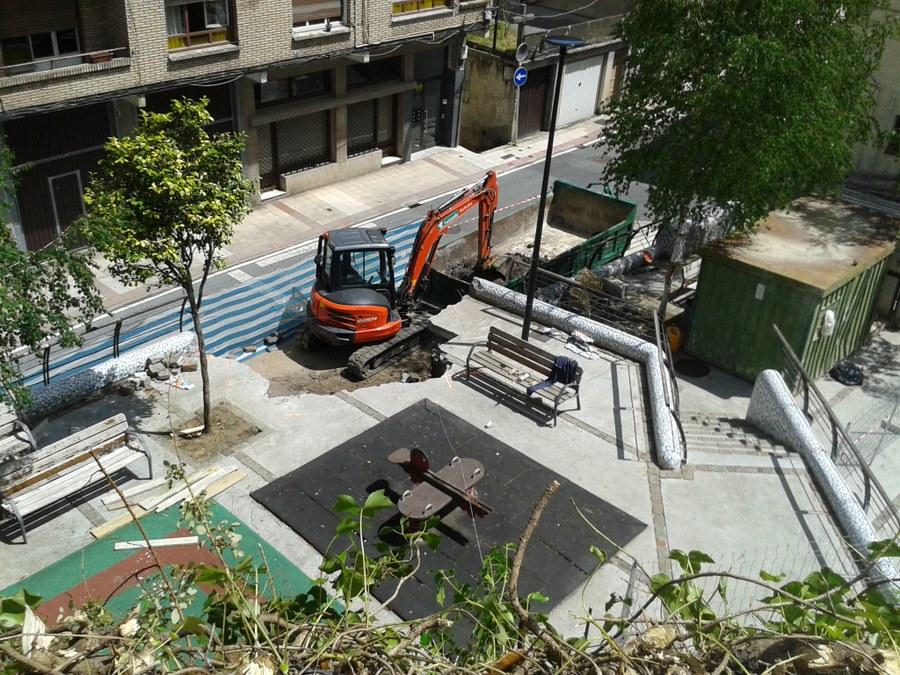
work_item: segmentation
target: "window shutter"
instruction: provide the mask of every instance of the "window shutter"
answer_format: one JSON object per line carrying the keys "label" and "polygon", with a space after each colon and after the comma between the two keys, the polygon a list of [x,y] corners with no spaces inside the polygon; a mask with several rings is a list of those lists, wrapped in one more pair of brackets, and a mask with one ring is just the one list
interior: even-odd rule
{"label": "window shutter", "polygon": [[342,15],[341,6],[341,0],[293,0],[293,20],[294,24],[327,19],[340,20]]}

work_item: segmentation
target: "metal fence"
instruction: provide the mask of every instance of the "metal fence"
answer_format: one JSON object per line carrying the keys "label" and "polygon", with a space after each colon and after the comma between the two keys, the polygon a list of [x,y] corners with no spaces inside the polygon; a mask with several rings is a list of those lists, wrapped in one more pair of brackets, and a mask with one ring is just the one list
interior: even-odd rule
{"label": "metal fence", "polygon": [[894,538],[900,531],[900,517],[892,501],[872,471],[844,426],[837,417],[825,398],[805,371],[800,361],[777,327],[773,326],[776,336],[780,343],[783,357],[783,367],[782,374],[786,382],[791,383],[802,400],[802,410],[809,420],[846,484],[856,497],[868,517],[880,538]]}
{"label": "metal fence", "polygon": [[16,356],[17,365],[23,376],[22,384],[28,388],[44,385],[88,369],[114,358],[118,358],[123,351],[149,343],[182,331],[187,321],[188,329],[192,329],[190,315],[185,309],[186,299],[182,293],[169,293],[164,297],[137,307],[107,314],[93,322],[90,326],[82,326],[76,330],[84,342],[81,346],[66,348],[61,347],[58,339],[48,339],[38,355],[22,349]]}

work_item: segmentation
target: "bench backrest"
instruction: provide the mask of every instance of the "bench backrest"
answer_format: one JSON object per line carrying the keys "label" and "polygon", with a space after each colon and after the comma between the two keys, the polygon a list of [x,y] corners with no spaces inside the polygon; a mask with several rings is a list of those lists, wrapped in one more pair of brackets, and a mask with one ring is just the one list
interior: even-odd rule
{"label": "bench backrest", "polygon": [[489,330],[487,344],[489,349],[521,363],[536,373],[543,375],[549,375],[556,357],[552,354],[528,342],[492,326]]}
{"label": "bench backrest", "polygon": [[40,481],[65,469],[90,459],[92,451],[99,456],[126,441],[128,425],[124,414],[118,414],[104,421],[91,426],[54,443],[30,453],[3,461],[0,465],[0,488],[8,495]]}

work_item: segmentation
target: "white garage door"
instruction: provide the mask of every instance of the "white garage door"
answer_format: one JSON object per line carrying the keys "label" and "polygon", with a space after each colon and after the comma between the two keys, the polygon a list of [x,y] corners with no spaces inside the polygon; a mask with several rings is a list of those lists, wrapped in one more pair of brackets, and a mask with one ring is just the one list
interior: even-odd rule
{"label": "white garage door", "polygon": [[571,62],[565,64],[559,107],[557,114],[557,126],[560,127],[592,117],[596,113],[598,97],[605,55]]}

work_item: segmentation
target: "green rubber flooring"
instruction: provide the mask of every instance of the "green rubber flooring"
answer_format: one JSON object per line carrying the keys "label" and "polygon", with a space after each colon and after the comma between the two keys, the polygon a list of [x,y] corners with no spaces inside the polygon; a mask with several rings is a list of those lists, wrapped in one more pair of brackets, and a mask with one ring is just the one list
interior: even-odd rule
{"label": "green rubber flooring", "polygon": [[[125,617],[138,600],[144,589],[158,589],[160,580],[153,557],[146,549],[115,551],[115,542],[141,540],[142,536],[137,526],[132,523],[26,578],[20,582],[0,591],[0,596],[13,595],[22,587],[45,600],[36,613],[51,626],[63,615],[70,614],[72,606],[79,607],[87,601],[98,601],[116,616]],[[311,579],[221,505],[211,502],[210,524],[214,526],[222,522],[231,523],[240,539],[236,547],[244,556],[226,553],[225,561],[231,566],[248,557],[252,558],[254,567],[266,564],[268,572],[259,576],[263,595],[271,597],[273,588],[276,593],[289,597],[304,594],[313,586]],[[147,515],[139,521],[150,540],[192,535],[189,531],[178,523],[180,513],[177,505],[160,513]],[[157,547],[156,552],[163,566],[169,571],[173,564],[196,562],[218,565],[217,560],[207,548],[194,545]],[[209,590],[201,588],[191,609],[199,609]]]}

